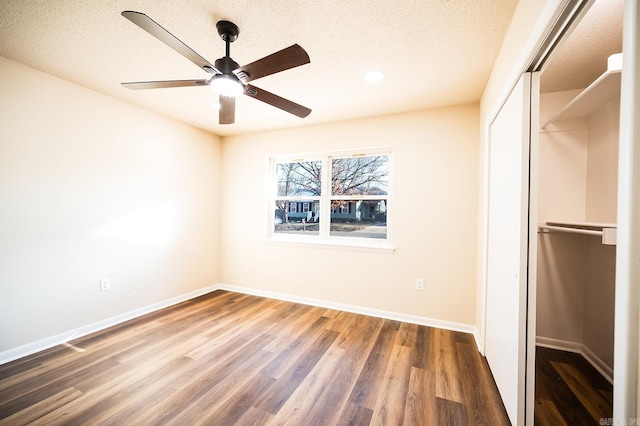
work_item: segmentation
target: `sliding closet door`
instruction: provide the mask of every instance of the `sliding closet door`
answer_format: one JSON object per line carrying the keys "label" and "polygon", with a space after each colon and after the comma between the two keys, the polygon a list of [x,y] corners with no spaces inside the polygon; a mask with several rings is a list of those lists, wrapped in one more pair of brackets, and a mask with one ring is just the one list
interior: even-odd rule
{"label": "sliding closet door", "polygon": [[624,16],[622,90],[621,89],[618,195],[618,236],[616,251],[616,284],[614,368],[614,417],[617,424],[630,424],[630,420],[637,421],[640,417],[640,327],[638,319],[640,315],[640,6],[637,0],[625,0]]}
{"label": "sliding closet door", "polygon": [[486,320],[485,339],[485,354],[511,422],[516,425],[524,424],[527,320],[527,280],[529,211],[529,162],[532,84],[538,77],[526,72],[520,79],[490,127],[489,154],[489,187]]}

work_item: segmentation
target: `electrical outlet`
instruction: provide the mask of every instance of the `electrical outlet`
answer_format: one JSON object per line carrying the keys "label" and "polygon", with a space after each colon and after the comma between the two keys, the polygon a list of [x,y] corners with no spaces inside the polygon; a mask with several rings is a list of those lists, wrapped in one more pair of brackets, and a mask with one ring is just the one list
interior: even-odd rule
{"label": "electrical outlet", "polygon": [[418,278],[415,283],[415,289],[419,291],[423,291],[424,289],[424,279]]}
{"label": "electrical outlet", "polygon": [[110,280],[109,278],[102,278],[104,279],[100,279],[100,291],[102,292],[107,291],[111,289],[111,285]]}

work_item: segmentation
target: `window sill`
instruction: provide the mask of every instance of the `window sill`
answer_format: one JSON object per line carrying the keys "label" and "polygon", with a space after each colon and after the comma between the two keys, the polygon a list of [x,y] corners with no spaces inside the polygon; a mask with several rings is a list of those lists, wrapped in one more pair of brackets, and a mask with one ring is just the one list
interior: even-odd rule
{"label": "window sill", "polygon": [[395,248],[389,241],[369,240],[353,239],[345,237],[324,239],[310,237],[292,237],[274,236],[266,239],[266,244],[294,246],[312,248],[320,248],[356,251],[391,253],[395,252]]}

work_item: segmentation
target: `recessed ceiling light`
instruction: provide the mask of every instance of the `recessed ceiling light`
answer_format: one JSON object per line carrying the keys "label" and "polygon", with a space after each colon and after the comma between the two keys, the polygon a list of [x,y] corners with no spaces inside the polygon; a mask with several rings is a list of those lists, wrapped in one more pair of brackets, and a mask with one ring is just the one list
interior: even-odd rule
{"label": "recessed ceiling light", "polygon": [[384,72],[381,70],[375,69],[377,70],[371,70],[367,72],[364,76],[365,81],[372,82],[378,82],[383,80],[384,78]]}

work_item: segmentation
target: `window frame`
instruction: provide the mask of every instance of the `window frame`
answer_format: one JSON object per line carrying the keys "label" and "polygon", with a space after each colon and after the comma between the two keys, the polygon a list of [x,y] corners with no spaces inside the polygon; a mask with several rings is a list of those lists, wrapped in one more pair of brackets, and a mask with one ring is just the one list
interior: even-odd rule
{"label": "window frame", "polygon": [[[267,192],[267,241],[271,243],[298,244],[307,246],[314,245],[383,251],[393,252],[394,248],[392,241],[393,207],[389,210],[388,205],[394,206],[393,199],[393,149],[389,147],[369,148],[290,155],[272,156],[268,159],[269,166]],[[331,182],[332,159],[339,158],[360,157],[365,156],[387,156],[388,160],[387,166],[388,174],[386,195],[331,195]],[[331,201],[337,199],[352,202],[364,200],[385,200],[386,209],[386,238],[374,238],[339,236],[330,236]],[[321,161],[321,192],[320,196],[303,195],[299,196],[278,196],[278,188],[277,165],[282,163],[301,162],[311,161]],[[319,207],[319,233],[314,235],[291,234],[275,232],[275,218],[274,209],[277,201],[286,200],[290,202],[308,202],[311,210],[311,203],[317,203]],[[336,211],[343,211],[340,206]]]}

